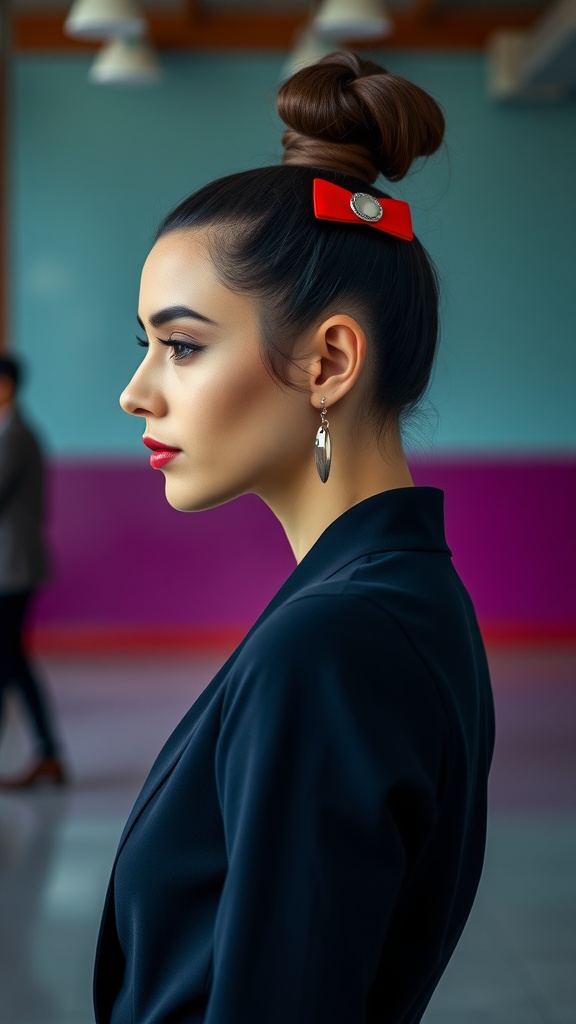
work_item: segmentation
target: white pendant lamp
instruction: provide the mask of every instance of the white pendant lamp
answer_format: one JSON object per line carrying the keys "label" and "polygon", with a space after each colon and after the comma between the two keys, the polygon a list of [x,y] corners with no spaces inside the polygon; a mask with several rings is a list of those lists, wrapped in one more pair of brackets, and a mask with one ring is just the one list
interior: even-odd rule
{"label": "white pendant lamp", "polygon": [[313,31],[305,30],[296,39],[294,48],[288,56],[281,73],[281,81],[284,81],[302,68],[311,65],[334,50],[334,44],[316,35]]}
{"label": "white pendant lamp", "polygon": [[110,40],[97,54],[90,68],[88,75],[89,81],[95,84],[124,85],[144,85],[157,83],[161,76],[161,69],[153,49],[144,39],[120,39]]}
{"label": "white pendant lamp", "polygon": [[387,14],[383,0],[321,0],[312,21],[312,27],[319,34],[335,40],[360,40],[377,38],[388,35],[393,31],[393,23]]}
{"label": "white pendant lamp", "polygon": [[135,0],[75,0],[70,10],[64,26],[66,34],[80,39],[91,40],[118,38],[135,38],[140,36],[146,31],[146,22]]}

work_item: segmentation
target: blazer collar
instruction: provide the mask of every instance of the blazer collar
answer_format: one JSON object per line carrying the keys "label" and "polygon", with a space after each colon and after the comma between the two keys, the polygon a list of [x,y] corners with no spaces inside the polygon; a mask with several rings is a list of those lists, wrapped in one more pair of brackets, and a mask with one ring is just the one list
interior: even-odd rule
{"label": "blazer collar", "polygon": [[325,581],[349,564],[371,554],[398,551],[438,551],[450,555],[444,532],[444,494],[440,489],[429,487],[406,487],[382,492],[365,499],[347,510],[327,527],[272,600],[255,626],[272,611],[302,588]]}

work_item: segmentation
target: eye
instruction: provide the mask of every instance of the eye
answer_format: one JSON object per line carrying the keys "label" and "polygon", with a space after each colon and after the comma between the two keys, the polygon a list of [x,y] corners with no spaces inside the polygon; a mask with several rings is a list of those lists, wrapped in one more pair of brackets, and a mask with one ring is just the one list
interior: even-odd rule
{"label": "eye", "polygon": [[175,332],[167,339],[157,337],[157,341],[162,345],[172,350],[170,357],[174,362],[186,361],[189,357],[203,350],[205,346],[195,342],[187,335],[179,335]]}
{"label": "eye", "polygon": [[197,344],[192,342],[183,342],[171,340],[166,341],[162,340],[162,344],[167,345],[172,349],[172,353],[171,358],[176,362],[184,360],[191,355],[202,350],[203,346]]}
{"label": "eye", "polygon": [[[197,352],[202,351],[205,346],[197,344],[191,340],[185,341],[179,341],[172,338],[167,339],[157,338],[158,343],[167,348],[172,350],[170,357],[174,362],[184,361],[190,356]],[[148,339],[137,335],[136,339],[138,346],[148,349],[149,345]]]}

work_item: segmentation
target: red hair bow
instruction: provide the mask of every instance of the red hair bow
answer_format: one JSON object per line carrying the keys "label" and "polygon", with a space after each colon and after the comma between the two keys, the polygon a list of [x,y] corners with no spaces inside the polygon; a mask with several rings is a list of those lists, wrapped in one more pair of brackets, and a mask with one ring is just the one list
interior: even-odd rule
{"label": "red hair bow", "polygon": [[381,231],[406,240],[413,240],[413,233],[410,209],[408,203],[399,200],[377,198],[362,192],[352,193],[345,189],[324,179],[315,178],[313,184],[314,215],[319,219],[343,223],[367,223]]}

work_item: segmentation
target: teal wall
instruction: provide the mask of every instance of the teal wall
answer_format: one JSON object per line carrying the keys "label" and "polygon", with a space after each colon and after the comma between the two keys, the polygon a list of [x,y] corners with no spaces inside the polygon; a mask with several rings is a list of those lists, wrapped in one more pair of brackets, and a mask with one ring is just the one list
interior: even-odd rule
{"label": "teal wall", "polygon": [[[116,398],[140,357],[134,341],[139,271],[156,223],[169,206],[202,183],[221,174],[278,160],[281,139],[273,102],[282,61],[281,55],[190,55],[164,57],[165,77],[160,87],[140,90],[94,87],[87,83],[88,62],[82,58],[19,58],[14,67],[12,192],[13,278],[12,322],[15,347],[26,355],[32,372],[26,398],[56,455],[136,454],[141,427],[119,411]],[[395,193],[411,201],[416,230],[434,257],[444,282],[442,348],[431,393],[433,408],[418,442],[445,453],[558,452],[574,449],[576,434],[576,141],[575,104],[494,106],[486,97],[484,58],[458,55],[425,56],[396,53],[382,57],[390,68],[429,89],[443,104],[448,121],[447,148],[399,186]]]}

